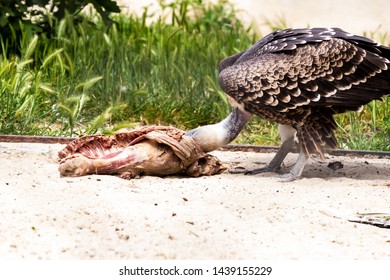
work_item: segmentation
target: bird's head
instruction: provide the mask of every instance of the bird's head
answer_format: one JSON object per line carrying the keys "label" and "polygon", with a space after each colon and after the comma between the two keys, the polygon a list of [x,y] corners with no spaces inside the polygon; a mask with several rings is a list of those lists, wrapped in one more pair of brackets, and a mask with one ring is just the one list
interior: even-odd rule
{"label": "bird's head", "polygon": [[203,126],[201,126],[186,133],[186,136],[192,137],[195,140],[200,144],[204,152],[209,152],[217,149],[229,143],[234,140],[251,117],[251,114],[236,107],[234,107],[230,115],[219,123]]}
{"label": "bird's head", "polygon": [[207,125],[196,128],[187,132],[186,135],[194,139],[202,148],[204,152],[208,152],[219,149],[221,147],[229,143],[227,134],[225,129],[218,123],[218,124]]}

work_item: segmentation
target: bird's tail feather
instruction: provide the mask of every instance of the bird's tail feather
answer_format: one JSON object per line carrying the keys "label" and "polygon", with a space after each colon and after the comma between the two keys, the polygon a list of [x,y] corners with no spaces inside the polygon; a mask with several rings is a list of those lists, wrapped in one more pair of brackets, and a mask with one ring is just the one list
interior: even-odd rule
{"label": "bird's tail feather", "polygon": [[335,149],[337,146],[337,141],[334,132],[337,127],[337,125],[333,117],[331,112],[319,112],[316,114],[309,115],[305,122],[305,124],[297,130],[298,134],[299,141],[306,153],[311,154],[318,154],[322,159],[327,149]]}

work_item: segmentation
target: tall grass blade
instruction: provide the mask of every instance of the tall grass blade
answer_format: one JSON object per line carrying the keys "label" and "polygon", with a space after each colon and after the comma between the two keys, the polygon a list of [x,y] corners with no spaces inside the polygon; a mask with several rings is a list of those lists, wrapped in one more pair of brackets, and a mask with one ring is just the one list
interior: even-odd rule
{"label": "tall grass blade", "polygon": [[24,54],[24,60],[29,60],[32,56],[35,50],[39,40],[39,36],[37,35],[35,35],[27,47]]}
{"label": "tall grass blade", "polygon": [[60,63],[60,68],[63,69],[64,67],[64,66],[61,59],[60,54],[65,50],[62,48],[57,50],[56,50],[52,53],[46,57],[45,58],[41,66],[41,68],[46,68],[49,63],[55,58],[57,58]]}
{"label": "tall grass blade", "polygon": [[84,82],[80,83],[76,86],[76,90],[82,87],[83,88],[83,92],[84,92],[91,88],[94,84],[103,79],[103,76],[98,76],[100,77],[95,77],[88,80]]}

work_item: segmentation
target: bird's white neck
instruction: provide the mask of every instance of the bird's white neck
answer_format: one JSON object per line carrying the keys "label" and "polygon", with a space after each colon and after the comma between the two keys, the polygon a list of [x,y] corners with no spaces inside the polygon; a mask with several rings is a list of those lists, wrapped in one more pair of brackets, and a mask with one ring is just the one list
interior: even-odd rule
{"label": "bird's white neck", "polygon": [[218,123],[210,125],[202,126],[192,130],[186,133],[186,135],[191,137],[197,141],[201,145],[203,150],[207,152],[215,150],[229,143],[234,140],[251,117],[251,114],[236,107],[233,107],[232,111],[225,119]]}

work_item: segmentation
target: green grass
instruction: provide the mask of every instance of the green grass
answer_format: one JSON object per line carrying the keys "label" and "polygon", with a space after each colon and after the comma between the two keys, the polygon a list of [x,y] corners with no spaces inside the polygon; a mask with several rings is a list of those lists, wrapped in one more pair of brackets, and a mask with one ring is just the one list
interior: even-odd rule
{"label": "green grass", "polygon": [[[225,1],[215,5],[201,5],[201,1],[182,1],[181,4],[164,6],[173,22],[167,24],[165,19],[156,20],[150,25],[145,24],[149,15],[147,9],[142,17],[120,15],[114,19],[119,23],[109,30],[101,26],[92,27],[84,22],[74,27],[71,20],[63,20],[57,26],[57,38],[51,39],[40,37],[23,38],[26,43],[22,50],[22,57],[9,57],[4,43],[0,66],[1,80],[0,103],[8,105],[0,109],[0,133],[28,134],[39,135],[80,135],[106,129],[115,130],[117,126],[154,123],[175,125],[184,128],[188,128],[221,120],[229,111],[229,107],[217,83],[217,66],[219,61],[225,57],[249,46],[256,40],[236,19],[234,9]],[[184,16],[190,12],[194,14],[191,20]]]}
{"label": "green grass", "polygon": [[[44,36],[33,36],[26,30],[20,57],[9,54],[6,43],[1,41],[0,66],[0,134],[13,134],[67,136],[77,136],[100,132],[111,133],[125,126],[152,124],[172,125],[185,129],[220,121],[231,109],[217,83],[217,64],[224,58],[247,48],[262,36],[244,27],[237,19],[235,9],[226,1],[221,1],[216,4],[205,4],[200,0],[188,1],[178,1],[166,6],[162,0],[162,8],[168,13],[168,18],[155,19],[150,25],[146,23],[151,15],[147,9],[142,16],[120,15],[114,18],[118,24],[109,30],[95,18],[96,27],[85,22],[75,25],[68,18],[58,23],[56,37],[49,39]],[[342,148],[357,149],[390,150],[389,99],[383,103],[377,102],[369,104],[362,113],[349,113],[336,117],[340,128],[337,133]],[[262,145],[278,145],[279,141],[276,126],[256,117],[248,125],[235,142]],[[285,27],[286,23],[281,18],[275,23],[264,21],[271,27]]]}

